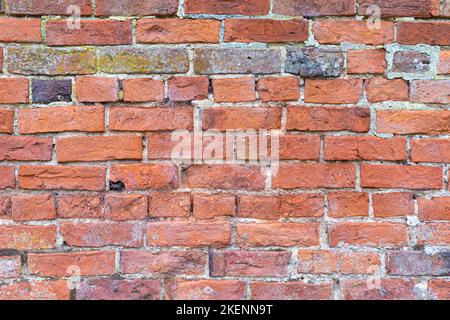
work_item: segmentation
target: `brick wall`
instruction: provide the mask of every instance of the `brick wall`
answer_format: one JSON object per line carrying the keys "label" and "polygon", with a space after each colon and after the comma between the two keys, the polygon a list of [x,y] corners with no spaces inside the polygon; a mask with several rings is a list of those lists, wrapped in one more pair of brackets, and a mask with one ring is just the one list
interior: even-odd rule
{"label": "brick wall", "polygon": [[[425,299],[450,299],[450,1],[443,0],[65,0],[5,0],[0,2],[0,167],[0,299]],[[279,163],[264,163],[248,151],[238,153],[238,130],[249,130],[242,140],[249,146],[253,134],[276,134],[279,141],[268,148],[278,151]],[[200,157],[174,157],[174,131],[195,139],[201,130],[209,132],[200,142]],[[213,143],[225,140],[211,157],[201,156]]]}

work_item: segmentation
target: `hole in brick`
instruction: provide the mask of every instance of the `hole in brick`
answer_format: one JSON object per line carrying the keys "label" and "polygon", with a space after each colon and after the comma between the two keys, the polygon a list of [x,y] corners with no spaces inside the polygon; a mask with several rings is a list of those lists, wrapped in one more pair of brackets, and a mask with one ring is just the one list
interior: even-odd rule
{"label": "hole in brick", "polygon": [[125,184],[121,181],[116,181],[118,182],[113,181],[109,181],[109,185],[110,191],[112,191],[121,192],[125,190]]}

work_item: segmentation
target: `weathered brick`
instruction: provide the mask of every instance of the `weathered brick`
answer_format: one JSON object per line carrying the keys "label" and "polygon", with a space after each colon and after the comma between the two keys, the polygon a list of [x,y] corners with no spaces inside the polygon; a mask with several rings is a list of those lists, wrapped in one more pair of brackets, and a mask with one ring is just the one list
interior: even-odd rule
{"label": "weathered brick", "polygon": [[422,74],[430,71],[431,66],[431,56],[425,52],[409,51],[398,51],[394,53],[391,72],[402,73],[409,73]]}
{"label": "weathered brick", "polygon": [[138,220],[142,220],[146,218],[148,214],[148,201],[147,196],[143,195],[121,195],[109,194],[105,196],[105,217],[108,219],[117,221]]}
{"label": "weathered brick", "polygon": [[89,218],[94,219],[103,217],[103,213],[102,198],[97,195],[60,195],[58,198],[58,206],[57,210],[58,214],[58,217],[70,219],[75,218]]}
{"label": "weathered brick", "polygon": [[51,138],[26,137],[20,136],[0,136],[0,160],[3,161],[7,160],[18,161],[48,161],[52,159],[53,142]]}
{"label": "weathered brick", "polygon": [[143,279],[116,280],[109,278],[105,278],[103,279],[91,279],[82,281],[76,292],[76,296],[77,300],[158,300],[160,297],[161,285],[159,280]]}
{"label": "weathered brick", "polygon": [[71,94],[72,96],[72,83],[70,79],[64,80],[54,80],[32,79],[32,97],[33,103],[50,104],[48,103],[63,101],[68,102],[72,101]]}
{"label": "weathered brick", "polygon": [[245,293],[245,286],[244,282],[237,280],[192,280],[176,279],[166,288],[165,297],[166,299],[181,300],[243,300]]}
{"label": "weathered brick", "polygon": [[249,77],[229,78],[213,79],[212,82],[213,93],[215,102],[219,103],[222,102],[250,102],[256,100],[255,85],[255,80],[253,76],[247,76]]}
{"label": "weathered brick", "polygon": [[343,73],[344,65],[344,56],[342,52],[338,51],[325,50],[316,48],[287,48],[287,55],[285,71],[294,74],[299,75],[302,77],[338,77]]}
{"label": "weathered brick", "polygon": [[450,104],[450,80],[416,80],[411,82],[411,101],[416,102],[425,103]]}
{"label": "weathered brick", "polygon": [[185,73],[189,70],[189,59],[187,50],[180,48],[155,48],[151,47],[147,48],[121,47],[109,47],[99,50],[99,71],[107,73],[117,74],[120,73],[140,74],[144,73],[147,74],[151,73],[158,74]]}
{"label": "weathered brick", "polygon": [[208,98],[209,80],[207,77],[198,76],[196,77],[174,77],[168,80],[168,96],[170,100],[175,101],[182,101],[203,100]]}
{"label": "weathered brick", "polygon": [[367,21],[347,20],[321,20],[319,21],[315,21],[313,25],[313,32],[317,41],[322,44],[339,44],[343,42],[355,43],[356,44],[379,45],[386,44],[394,42],[394,26],[393,22],[387,21],[380,21],[380,28],[369,28]]}
{"label": "weathered brick", "polygon": [[66,280],[57,280],[53,281],[47,280],[39,281],[33,280],[35,281],[28,281],[16,282],[0,286],[0,299],[3,300],[52,300],[70,300],[70,291]]}
{"label": "weathered brick", "polygon": [[387,253],[387,259],[386,266],[388,274],[412,276],[430,275],[433,276],[448,276],[450,273],[450,266],[448,263],[450,256],[450,252],[444,252],[434,255],[430,255],[423,252],[415,251],[392,251]]}
{"label": "weathered brick", "polygon": [[96,73],[96,65],[97,61],[96,54],[94,49],[73,49],[69,51],[57,48],[19,47],[10,47],[8,50],[8,69],[10,73],[30,75],[61,75],[84,74],[92,74]]}
{"label": "weathered brick", "polygon": [[234,195],[220,194],[195,194],[193,197],[193,213],[195,218],[200,219],[212,219],[218,217],[234,216],[236,211],[236,200]]}
{"label": "weathered brick", "polygon": [[242,42],[246,43],[251,42],[277,43],[288,42],[305,42],[308,38],[308,24],[307,20],[282,20],[260,19],[225,19],[225,29],[224,38],[225,42]]}
{"label": "weathered brick", "polygon": [[132,79],[124,79],[123,84],[123,100],[126,102],[138,102],[161,101],[164,99],[164,81],[150,78],[136,78]]}
{"label": "weathered brick", "polygon": [[28,79],[22,78],[0,78],[0,104],[13,104],[28,103],[29,99],[29,91],[28,93],[29,84]]}
{"label": "weathered brick", "polygon": [[210,255],[210,274],[214,277],[241,277],[245,276],[256,277],[282,277],[288,275],[288,267],[290,263],[291,253],[287,251],[220,251],[214,252]]}
{"label": "weathered brick", "polygon": [[440,58],[438,66],[438,73],[441,74],[450,74],[450,50],[441,50],[440,54]]}
{"label": "weathered brick", "polygon": [[149,245],[167,247],[175,246],[192,247],[221,247],[229,245],[231,240],[231,225],[227,222],[198,222],[176,221],[167,221],[163,222],[152,222],[147,225],[147,240]]}
{"label": "weathered brick", "polygon": [[260,99],[265,102],[272,101],[297,101],[300,97],[300,80],[296,77],[265,77],[258,80],[258,91]]}
{"label": "weathered brick", "polygon": [[148,16],[153,15],[157,16],[174,15],[178,9],[178,0],[147,0],[143,2],[139,0],[96,0],[95,15],[98,16]]}
{"label": "weathered brick", "polygon": [[105,189],[106,168],[102,167],[91,167],[59,166],[50,165],[44,166],[38,166],[24,165],[19,167],[19,187],[23,189],[40,190],[49,190],[53,189],[68,190],[85,190],[100,191]]}
{"label": "weathered brick", "polygon": [[423,198],[419,198],[418,202],[419,208],[419,218],[426,221],[435,220],[450,220],[450,197],[434,197],[430,199]]}
{"label": "weathered brick", "polygon": [[334,192],[332,193],[328,193],[327,197],[328,199],[328,212],[329,216],[335,218],[352,217],[357,216],[368,217],[369,213],[369,194],[362,192]]}
{"label": "weathered brick", "polygon": [[150,108],[128,107],[113,107],[110,111],[110,130],[117,131],[166,131],[182,129],[193,130],[193,110],[191,107],[159,108]]}
{"label": "weathered brick", "polygon": [[281,164],[276,175],[272,179],[272,188],[291,189],[302,189],[306,188],[310,189],[319,188],[350,188],[355,186],[355,182],[356,176],[354,164],[327,164],[305,163],[303,164]]}
{"label": "weathered brick", "polygon": [[23,109],[19,110],[18,121],[20,134],[24,134],[71,131],[82,132],[102,132],[105,130],[104,117],[104,108],[100,106],[69,106],[65,107],[43,108]]}
{"label": "weathered brick", "polygon": [[230,14],[253,15],[265,15],[269,13],[270,5],[270,0],[185,0],[185,12],[189,14]]}
{"label": "weathered brick", "polygon": [[377,131],[380,133],[405,134],[444,134],[450,132],[450,111],[444,110],[381,110],[377,112]]}
{"label": "weathered brick", "polygon": [[41,20],[34,18],[8,18],[2,17],[0,20],[0,42],[11,43],[41,43]]}
{"label": "weathered brick", "polygon": [[402,79],[392,79],[392,80],[381,78],[372,78],[366,80],[366,85],[365,87],[368,101],[374,103],[386,101],[409,101],[409,89],[408,82]]}
{"label": "weathered brick", "polygon": [[386,139],[369,136],[329,136],[325,138],[324,151],[324,158],[327,160],[374,160],[397,161],[406,160],[407,156],[406,143],[406,138],[398,138]]}
{"label": "weathered brick", "polygon": [[400,223],[380,222],[343,222],[329,225],[329,233],[330,245],[334,247],[346,245],[366,246],[379,247],[400,247],[406,244],[408,239],[407,229],[406,225]]}
{"label": "weathered brick", "polygon": [[189,188],[231,189],[248,190],[260,190],[264,189],[265,181],[264,177],[259,166],[240,165],[191,165],[184,172],[183,181],[183,185]]}
{"label": "weathered brick", "polygon": [[16,184],[15,173],[15,168],[10,166],[0,166],[0,190],[10,188],[15,188]]}
{"label": "weathered brick", "polygon": [[384,74],[387,67],[386,54],[385,50],[380,49],[376,50],[349,50],[347,57],[348,61],[347,66],[349,74]]}
{"label": "weathered brick", "polygon": [[450,300],[450,281],[441,279],[430,279],[429,283],[428,284],[428,292],[429,296],[431,299],[442,300]]}
{"label": "weathered brick", "polygon": [[319,244],[319,224],[311,222],[307,223],[285,223],[271,222],[269,223],[239,223],[236,228],[237,238],[237,242],[241,247],[254,246],[260,247],[269,246],[280,246],[284,247],[297,246],[314,246]]}
{"label": "weathered brick", "polygon": [[161,251],[157,252],[141,251],[123,251],[121,257],[121,268],[124,273],[128,274],[159,275],[171,276],[176,275],[194,275],[198,276],[203,274],[207,261],[207,257],[205,253],[201,251],[190,250],[192,251]]}
{"label": "weathered brick", "polygon": [[370,10],[371,7],[376,6],[380,8],[381,17],[413,17],[428,18],[440,15],[439,14],[439,0],[418,0],[413,2],[406,0],[358,0],[358,13],[361,15],[372,15],[374,10]]}
{"label": "weathered brick", "polygon": [[420,22],[404,21],[398,23],[397,40],[401,44],[411,44],[409,45],[422,44],[437,45],[446,46],[450,45],[450,22],[446,21]]}
{"label": "weathered brick", "polygon": [[331,299],[332,296],[333,286],[332,282],[311,283],[291,281],[289,282],[252,282],[251,285],[252,299],[259,300],[324,300]]}
{"label": "weathered brick", "polygon": [[51,253],[38,254],[30,253],[28,256],[28,269],[31,274],[39,276],[50,277],[58,277],[71,276],[73,271],[74,266],[78,267],[77,270],[81,276],[98,275],[110,275],[114,273],[115,269],[115,252],[92,251],[90,252]]}
{"label": "weathered brick", "polygon": [[[450,223],[426,223],[420,225],[418,229],[417,235],[418,243],[419,245],[440,246],[448,246],[450,243]],[[447,258],[448,261],[448,255]]]}
{"label": "weathered brick", "polygon": [[0,133],[12,133],[13,131],[14,114],[14,110],[8,109],[0,108]]}
{"label": "weathered brick", "polygon": [[268,74],[279,73],[281,69],[281,56],[280,51],[273,49],[248,49],[226,48],[217,49],[213,48],[203,48],[195,50],[194,71],[198,74],[243,74],[247,73]]}
{"label": "weathered brick", "polygon": [[190,215],[191,201],[189,193],[175,193],[157,192],[150,195],[149,208],[149,215],[153,217],[189,217]]}
{"label": "weathered brick", "polygon": [[438,189],[442,188],[442,168],[438,167],[420,166],[414,165],[410,166],[402,165],[379,165],[363,164],[361,167],[361,186],[369,188],[394,188],[417,189]]}
{"label": "weathered brick", "polygon": [[118,136],[92,137],[69,137],[57,139],[56,146],[57,154],[56,154],[58,162],[70,162],[93,161],[124,160],[142,160],[142,147],[143,149],[142,137],[137,135],[120,135]]}
{"label": "weathered brick", "polygon": [[68,10],[70,6],[75,6],[80,8],[80,14],[84,16],[91,15],[92,11],[91,6],[91,0],[19,0],[21,1],[13,0],[6,0],[6,13],[16,15],[34,15],[38,16],[43,15],[72,15],[73,11]]}
{"label": "weathered brick", "polygon": [[29,196],[20,196],[16,195],[11,197],[11,218],[16,221],[26,221],[51,220],[56,219],[55,199],[53,194],[43,194],[45,195]]}
{"label": "weathered brick", "polygon": [[141,247],[143,243],[143,232],[141,224],[129,222],[91,222],[87,223],[75,222],[62,222],[60,229],[61,235],[67,245],[75,247],[97,247],[112,246],[135,247]]}
{"label": "weathered brick", "polygon": [[355,0],[306,0],[302,1],[298,0],[274,0],[273,11],[276,14],[313,17],[318,16],[332,16],[334,15],[343,16],[355,15]]}
{"label": "weathered brick", "polygon": [[401,193],[395,192],[393,193],[385,193],[373,194],[372,197],[373,213],[376,218],[392,217],[401,216],[413,215],[414,212],[413,195],[412,193]]}
{"label": "weathered brick", "polygon": [[137,24],[136,36],[138,43],[219,43],[220,26],[221,24],[219,20],[205,19],[198,19],[194,20],[188,19],[140,19]]}
{"label": "weathered brick", "polygon": [[108,45],[115,45],[132,44],[132,26],[131,21],[107,20],[80,20],[80,28],[72,28],[70,20],[49,20],[46,25],[46,41],[49,46],[58,46],[93,45],[99,46]]}
{"label": "weathered brick", "polygon": [[0,248],[3,249],[28,250],[37,250],[50,249],[56,247],[56,226],[48,225],[50,226],[40,226],[19,225],[15,226],[0,226]]}
{"label": "weathered brick", "polygon": [[166,188],[177,187],[179,182],[178,171],[174,165],[170,164],[123,164],[119,165],[115,165],[111,167],[110,177],[110,181],[119,181],[123,182],[127,190],[154,189],[162,189]]}
{"label": "weathered brick", "polygon": [[325,80],[317,80],[307,79],[305,82],[305,102],[316,103],[343,104],[356,104],[360,99],[362,92],[362,80],[356,79],[347,79]]}
{"label": "weathered brick", "polygon": [[22,273],[21,257],[19,256],[0,256],[0,279],[5,278],[13,278],[20,277],[21,271]]}
{"label": "weathered brick", "polygon": [[349,300],[416,300],[420,298],[419,294],[415,288],[416,283],[414,280],[404,279],[397,279],[381,279],[380,286],[376,286],[373,279],[354,279],[344,280],[341,285],[344,299]]}

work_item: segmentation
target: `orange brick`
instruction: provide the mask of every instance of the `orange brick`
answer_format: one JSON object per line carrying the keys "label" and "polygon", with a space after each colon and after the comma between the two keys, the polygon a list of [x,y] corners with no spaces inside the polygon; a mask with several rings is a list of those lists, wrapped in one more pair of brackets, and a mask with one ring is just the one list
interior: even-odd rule
{"label": "orange brick", "polygon": [[11,43],[41,43],[41,19],[33,18],[10,18],[2,17],[0,20],[0,42]]}
{"label": "orange brick", "polygon": [[29,91],[28,93],[29,84],[28,79],[22,78],[0,78],[0,104],[13,104],[28,103],[29,99]]}
{"label": "orange brick", "polygon": [[133,79],[126,79],[123,81],[124,101],[129,102],[141,102],[162,101],[164,98],[164,81],[147,78],[137,78]]}
{"label": "orange brick", "polygon": [[256,100],[255,87],[255,82],[254,77],[250,76],[251,77],[229,78],[213,79],[212,82],[213,91],[215,102],[219,103],[222,102],[250,102]]}
{"label": "orange brick", "polygon": [[316,80],[307,79],[305,85],[305,102],[316,103],[343,104],[354,104],[359,102],[362,92],[362,80],[356,79]]}
{"label": "orange brick", "polygon": [[270,101],[297,101],[300,97],[300,80],[296,77],[267,77],[259,79],[258,84],[258,91],[260,99],[265,102]]}
{"label": "orange brick", "polygon": [[384,74],[387,66],[386,55],[385,50],[350,50],[348,53],[348,64],[347,66],[349,74]]}
{"label": "orange brick", "polygon": [[118,97],[119,85],[118,79],[114,78],[87,77],[86,77],[76,77],[76,87],[77,97],[78,101],[83,102],[111,102],[118,101]]}

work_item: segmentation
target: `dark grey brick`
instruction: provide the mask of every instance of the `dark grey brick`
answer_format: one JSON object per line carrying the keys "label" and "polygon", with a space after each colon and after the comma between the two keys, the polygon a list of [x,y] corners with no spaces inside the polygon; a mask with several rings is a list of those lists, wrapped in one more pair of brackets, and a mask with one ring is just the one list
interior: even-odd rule
{"label": "dark grey brick", "polygon": [[32,82],[32,95],[34,103],[48,103],[60,101],[71,101],[72,87],[71,80],[48,80],[34,79]]}
{"label": "dark grey brick", "polygon": [[326,51],[315,48],[296,48],[292,49],[288,49],[285,69],[286,73],[290,73],[304,77],[338,77],[343,73],[344,65],[344,56],[342,52],[336,51]]}

